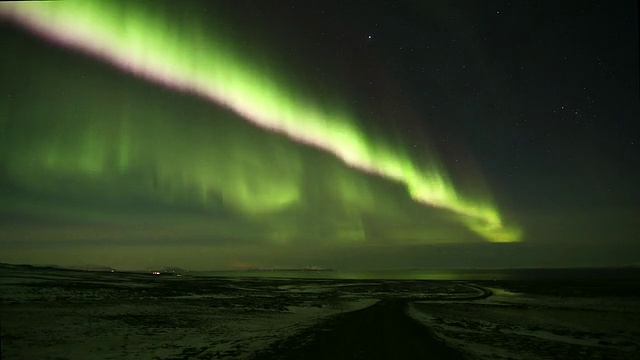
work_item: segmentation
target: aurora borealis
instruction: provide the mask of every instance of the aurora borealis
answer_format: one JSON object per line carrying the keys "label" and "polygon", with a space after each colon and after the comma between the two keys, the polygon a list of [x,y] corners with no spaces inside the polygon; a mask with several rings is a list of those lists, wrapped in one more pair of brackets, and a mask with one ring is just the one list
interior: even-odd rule
{"label": "aurora borealis", "polygon": [[[342,48],[340,56],[330,56],[331,43],[315,46],[295,32],[307,11],[295,12],[297,19],[288,28],[284,12],[249,3],[217,5],[196,1],[180,6],[170,2],[93,1],[13,2],[0,4],[4,39],[15,50],[3,55],[3,83],[1,152],[2,211],[9,219],[0,230],[5,246],[19,258],[45,259],[48,251],[83,254],[107,252],[111,262],[133,264],[132,252],[151,256],[146,262],[175,261],[186,267],[191,253],[198,253],[198,266],[226,267],[244,263],[265,266],[283,263],[298,265],[292,258],[321,263],[335,254],[370,249],[446,246],[488,246],[493,243],[524,244],[532,240],[524,218],[496,199],[512,204],[501,166],[483,156],[488,146],[458,141],[453,150],[441,140],[455,133],[455,126],[438,130],[450,120],[439,110],[425,112],[425,103],[437,103],[437,96],[421,98],[404,90],[415,85],[382,62],[387,48],[379,48],[376,58],[366,49],[378,36],[360,34],[345,16],[337,29],[308,26],[301,32],[341,33],[360,42],[352,51]],[[465,110],[470,125],[481,128],[490,114]],[[442,84],[424,82],[425,92],[437,94]],[[244,21],[252,16],[259,18],[251,27]],[[455,108],[457,103],[449,98],[447,107]],[[270,263],[267,254],[280,254]],[[479,100],[468,109],[483,107]]]}

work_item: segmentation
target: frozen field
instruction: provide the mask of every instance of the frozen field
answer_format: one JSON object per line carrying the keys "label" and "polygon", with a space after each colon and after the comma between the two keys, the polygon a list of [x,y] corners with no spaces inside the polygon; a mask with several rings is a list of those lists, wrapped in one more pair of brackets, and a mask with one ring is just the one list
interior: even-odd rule
{"label": "frozen field", "polygon": [[357,290],[338,294],[322,281],[296,283],[288,280],[199,278],[137,274],[67,271],[49,271],[15,268],[3,268],[0,277],[2,332],[2,359],[136,359],[245,358],[275,341],[297,332],[325,317],[365,307],[375,302],[373,298],[359,295]]}
{"label": "frozen field", "polygon": [[[634,283],[615,287],[615,294],[608,287],[578,288],[574,285],[534,286],[527,282],[485,282],[385,280],[332,280],[310,279],[228,278],[57,270],[3,265],[0,269],[2,359],[247,359],[255,356],[279,358],[284,347],[303,346],[294,340],[304,334],[305,343],[313,341],[317,334],[339,327],[338,323],[351,321],[366,310],[369,318],[377,316],[377,308],[390,315],[394,306],[418,321],[435,337],[471,359],[571,359],[576,358],[629,359],[638,358],[640,331],[640,304],[633,292]],[[369,307],[376,303],[393,305]]]}
{"label": "frozen field", "polygon": [[640,359],[640,299],[637,295],[639,290],[637,282],[622,281],[592,282],[583,280],[574,282],[486,282],[478,284],[493,291],[493,295],[487,299],[475,301],[417,302],[409,303],[408,314],[425,325],[439,338],[451,346],[460,349],[469,359]]}

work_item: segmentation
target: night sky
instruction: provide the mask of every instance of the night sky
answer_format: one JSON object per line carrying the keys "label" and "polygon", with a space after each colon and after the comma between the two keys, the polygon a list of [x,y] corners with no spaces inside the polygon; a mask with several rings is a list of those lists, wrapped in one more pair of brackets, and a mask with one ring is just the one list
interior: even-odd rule
{"label": "night sky", "polygon": [[0,2],[0,248],[0,262],[69,265],[98,264],[134,270],[152,266],[178,266],[190,269],[320,266],[347,270],[452,267],[559,267],[640,265],[639,87],[638,6],[636,1],[275,1],[66,1],[54,2]]}

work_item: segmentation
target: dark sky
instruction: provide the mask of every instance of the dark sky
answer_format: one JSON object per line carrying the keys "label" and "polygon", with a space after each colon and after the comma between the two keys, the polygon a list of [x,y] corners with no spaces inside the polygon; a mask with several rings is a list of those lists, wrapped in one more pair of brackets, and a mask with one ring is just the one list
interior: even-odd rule
{"label": "dark sky", "polygon": [[228,2],[184,1],[125,2],[67,1],[46,3],[0,3],[0,40],[5,50],[0,55],[0,262],[72,265],[97,264],[130,269],[164,265],[196,269],[258,267],[320,266],[347,269],[455,267],[508,267],[628,265],[640,263],[638,139],[640,112],[637,1],[428,1],[240,1]]}

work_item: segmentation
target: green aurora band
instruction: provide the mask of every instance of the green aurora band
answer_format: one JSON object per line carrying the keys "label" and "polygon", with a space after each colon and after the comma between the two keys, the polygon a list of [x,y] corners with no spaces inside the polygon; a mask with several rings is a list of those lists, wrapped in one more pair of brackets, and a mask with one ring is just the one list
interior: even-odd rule
{"label": "green aurora band", "polygon": [[[142,79],[206,99],[234,113],[254,125],[331,154],[351,168],[402,184],[414,202],[430,207],[447,210],[472,231],[493,242],[511,242],[520,240],[521,233],[518,228],[505,225],[487,193],[482,200],[467,198],[456,188],[441,163],[431,151],[430,158],[416,160],[405,150],[386,139],[365,134],[355,116],[339,104],[327,104],[299,92],[234,48],[232,42],[193,21],[155,9],[146,9],[142,2],[67,0],[58,2],[16,3],[0,3],[0,16],[10,19],[48,39],[99,58]],[[210,149],[211,137],[230,149],[256,145],[238,139],[230,139],[193,129],[189,142],[171,136],[178,130],[160,122],[156,122],[156,138],[146,137],[126,113],[120,122],[104,120],[103,125],[88,126],[79,120],[68,127],[58,126],[58,140],[34,143],[31,149],[5,163],[14,178],[26,179],[35,175],[46,176],[53,170],[79,174],[100,183],[100,178],[131,173],[141,158],[154,159],[151,163],[159,179],[172,178],[164,187],[189,187],[191,197],[211,198],[215,194],[222,194],[225,203],[247,215],[282,211],[300,200],[301,167],[280,140],[264,140],[263,149],[268,149],[270,164],[246,155],[231,159]],[[336,178],[341,195],[362,208],[376,206],[373,194],[355,194],[368,191],[352,175]],[[191,154],[201,154],[190,159],[176,157],[173,150],[187,148]],[[254,162],[248,167],[228,166],[231,161]],[[81,138],[63,134],[73,133],[72,127],[83,129]],[[272,172],[272,176],[257,177],[247,172],[259,169],[261,174]],[[159,154],[144,153],[146,148],[156,152],[163,147],[167,150]],[[175,201],[175,196],[154,194],[168,197],[167,201]],[[26,170],[24,164],[37,158]]]}

